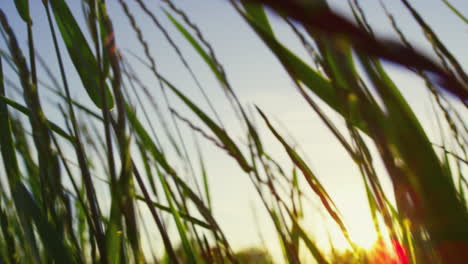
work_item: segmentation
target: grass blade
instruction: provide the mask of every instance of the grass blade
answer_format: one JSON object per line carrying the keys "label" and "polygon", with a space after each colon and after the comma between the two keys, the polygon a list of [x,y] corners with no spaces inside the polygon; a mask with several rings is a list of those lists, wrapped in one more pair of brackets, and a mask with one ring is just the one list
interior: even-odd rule
{"label": "grass blade", "polygon": [[[67,48],[70,57],[90,98],[97,107],[102,108],[102,99],[99,90],[101,86],[100,81],[96,73],[100,71],[99,66],[79,26],[75,20],[68,6],[64,0],[48,0],[51,6],[60,32]],[[104,87],[104,91],[107,105],[105,108],[109,109],[113,107],[113,99],[110,91],[106,84]]]}
{"label": "grass blade", "polygon": [[251,169],[250,166],[240,150],[226,132],[211,119],[197,106],[187,97],[181,92],[177,88],[164,78],[160,77],[166,85],[192,110],[211,130],[218,138],[231,156],[236,159],[239,164],[244,171],[248,173]]}
{"label": "grass blade", "polygon": [[14,0],[15,5],[20,16],[23,20],[24,22],[29,23],[31,20],[29,10],[29,0]]}
{"label": "grass blade", "polygon": [[294,149],[287,144],[286,142],[273,127],[263,112],[258,108],[257,109],[264,120],[270,130],[280,142],[283,146],[291,159],[296,166],[300,169],[312,190],[316,193],[325,207],[327,211],[332,218],[337,224],[340,228],[343,234],[350,244],[353,245],[348,232],[344,224],[336,207],[328,194],[318,179],[312,171]]}
{"label": "grass blade", "polygon": [[19,206],[18,209],[27,217],[33,220],[36,225],[38,232],[49,255],[58,263],[68,263],[72,264],[77,263],[70,252],[70,251],[64,240],[63,235],[58,232],[45,217],[40,210],[35,200],[34,200],[29,192],[21,182],[14,190],[12,194],[18,202]]}

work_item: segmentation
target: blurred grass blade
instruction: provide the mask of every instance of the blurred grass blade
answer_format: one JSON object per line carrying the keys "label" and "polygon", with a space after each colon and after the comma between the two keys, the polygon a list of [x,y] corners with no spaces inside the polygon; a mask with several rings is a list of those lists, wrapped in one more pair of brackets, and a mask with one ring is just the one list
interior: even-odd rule
{"label": "blurred grass blade", "polygon": [[9,228],[10,223],[9,222],[8,215],[4,212],[3,208],[0,208],[0,224],[4,241],[5,241],[6,246],[5,251],[6,259],[8,259],[8,263],[15,264],[20,262],[19,257],[15,255],[17,254],[14,252],[18,252],[16,249],[15,241],[15,237],[17,236],[21,236],[21,234],[16,234],[13,236],[11,228]]}
{"label": "blurred grass blade", "polygon": [[[30,118],[31,114],[30,110],[26,107],[2,95],[0,95],[0,101],[4,102],[5,103],[24,114]],[[74,142],[74,137],[71,136],[61,128],[59,126],[52,122],[47,120],[47,123],[51,130],[55,132],[72,143]]]}
{"label": "blurred grass blade", "polygon": [[290,243],[289,240],[284,231],[284,224],[280,219],[280,218],[276,212],[273,208],[268,208],[267,206],[267,209],[269,213],[275,227],[281,243],[283,254],[285,258],[288,262],[290,264],[299,264],[299,259],[298,261],[297,257],[292,251],[290,247]]}
{"label": "blurred grass blade", "polygon": [[255,24],[259,26],[268,34],[274,37],[274,33],[269,22],[268,17],[265,11],[265,10],[261,4],[256,3],[246,0],[241,0],[241,2],[244,8],[246,13]]}
{"label": "blurred grass blade", "polygon": [[348,121],[363,131],[367,133],[367,129],[364,122],[359,115],[348,116],[346,109],[343,105],[339,103],[338,97],[334,88],[329,80],[328,80],[304,62],[298,57],[285,47],[272,35],[262,27],[248,15],[242,14],[246,20],[279,60],[285,69],[294,80],[304,84],[305,85],[320,98],[336,111],[344,117],[348,117]]}
{"label": "blurred grass blade", "polygon": [[[394,174],[392,179],[396,189],[396,197],[400,199],[399,207],[403,205],[404,212],[416,225],[421,224],[425,227],[433,240],[439,246],[438,251],[446,258],[450,259],[456,263],[462,259],[464,253],[458,251],[454,244],[468,242],[468,213],[465,207],[457,196],[457,192],[452,178],[443,167],[422,127],[411,109],[379,62],[364,55],[360,55],[362,65],[379,93],[387,109],[388,115],[387,121],[390,125],[386,126],[386,132],[394,154],[400,161],[399,169],[405,173],[405,178]],[[411,201],[416,204],[412,206],[404,199],[405,195],[411,197]],[[417,149],[417,155],[414,154]]]}
{"label": "blurred grass blade", "polygon": [[468,18],[463,15],[458,9],[447,0],[442,0],[451,11],[455,14],[463,21],[468,24]]}
{"label": "blurred grass blade", "polygon": [[57,231],[45,217],[41,212],[40,209],[29,192],[21,182],[12,192],[12,194],[17,200],[19,205],[18,210],[30,219],[32,219],[36,225],[37,229],[36,229],[40,236],[44,246],[50,256],[58,263],[68,263],[72,264],[77,263],[70,252],[69,248],[65,243],[63,235],[57,232]]}
{"label": "blurred grass blade", "polygon": [[[434,75],[436,83],[444,90],[456,96],[465,104],[468,100],[468,88],[466,83],[462,83],[452,74],[446,71],[438,64],[420,52],[388,39],[377,39],[372,35],[357,26],[346,18],[336,13],[331,9],[312,3],[297,1],[265,0],[250,0],[248,1],[259,2],[269,5],[280,13],[292,18],[300,22],[308,28],[318,30],[327,35],[333,36],[346,37],[356,49],[371,55],[376,56],[397,63],[406,67],[416,68],[422,71],[428,72]],[[457,70],[464,79],[466,76],[461,69],[457,68]],[[409,3],[405,0],[401,0],[406,4]],[[413,17],[417,14],[412,13]]]}
{"label": "blurred grass blade", "polygon": [[319,249],[314,241],[312,241],[308,234],[307,234],[297,222],[296,218],[295,217],[291,215],[291,219],[293,223],[294,228],[299,236],[304,242],[306,246],[309,250],[310,252],[319,264],[328,264],[328,262]]}
{"label": "blurred grass blade", "polygon": [[23,20],[24,22],[29,23],[31,20],[29,10],[29,0],[14,0],[15,5],[20,16]]}
{"label": "blurred grass blade", "polygon": [[[3,129],[0,129],[0,148],[2,156],[4,168],[5,168],[9,185],[11,190],[15,190],[20,183],[21,176],[16,155],[16,147],[13,140],[10,118],[6,102],[0,99],[0,125]],[[39,263],[39,256],[38,249],[33,231],[27,219],[21,214],[19,214],[19,220],[23,228],[23,230],[27,243],[25,246],[27,255],[33,263]],[[5,93],[2,59],[0,57],[0,96],[4,97]],[[14,199],[16,210],[20,209],[19,207],[18,200]]]}
{"label": "blurred grass blade", "polygon": [[[10,187],[13,187],[20,182],[20,173],[16,157],[16,153],[13,141],[11,130],[10,115],[8,111],[7,105],[4,100],[0,100],[0,125],[3,129],[0,129],[0,144],[2,155],[3,161],[5,168],[8,180]],[[2,59],[0,57],[0,96],[5,96],[5,91],[3,73]]]}

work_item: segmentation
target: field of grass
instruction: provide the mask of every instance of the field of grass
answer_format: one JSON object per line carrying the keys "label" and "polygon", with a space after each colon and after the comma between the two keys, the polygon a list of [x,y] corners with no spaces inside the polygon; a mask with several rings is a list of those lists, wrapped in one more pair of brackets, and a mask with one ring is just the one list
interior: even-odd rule
{"label": "field of grass", "polygon": [[[354,15],[353,21],[339,14],[324,0],[220,0],[233,8],[282,67],[291,84],[290,92],[303,98],[311,114],[319,119],[359,171],[373,224],[379,241],[368,251],[352,240],[347,223],[321,179],[299,146],[268,113],[240,96],[229,80],[229,74],[205,32],[175,0],[81,0],[82,12],[73,11],[69,0],[7,0],[13,2],[25,30],[16,30],[0,3],[0,148],[0,263],[97,263],[101,264],[150,263],[318,263],[422,264],[431,263],[468,264],[467,149],[468,74],[424,16],[407,0],[400,0],[424,36],[434,55],[429,57],[409,41],[399,22],[382,1],[381,6],[399,39],[387,39],[377,34],[358,0],[347,1]],[[200,145],[211,144],[218,155],[236,164],[242,177],[249,179],[281,245],[282,259],[274,259],[261,247],[236,252],[214,213],[213,187],[207,167],[212,165]],[[387,71],[389,62],[423,81],[442,143],[435,145],[421,124],[421,120],[402,93],[407,87],[399,87]],[[159,61],[151,51],[150,32],[143,30],[138,16],[144,16],[161,35],[165,43],[198,89],[194,91],[179,86],[160,71]],[[331,244],[330,250],[321,248],[307,227],[310,196],[319,203],[318,211],[336,226],[349,245],[349,251],[341,252]],[[204,80],[198,76],[183,51],[188,49],[197,55],[197,65],[204,65],[217,82],[217,89],[224,97],[223,109],[208,91]],[[309,57],[300,56],[287,47],[274,28],[278,23],[290,27]],[[117,22],[128,24],[137,43],[133,50],[120,50]],[[468,25],[465,13],[447,0],[439,0],[462,25]],[[264,131],[278,143],[289,163],[279,162]],[[125,16],[111,16],[107,8],[110,1],[119,6]],[[223,123],[227,109],[236,117],[235,129]],[[35,44],[40,39],[48,39],[52,45],[47,49]],[[381,186],[384,178],[391,182],[391,192]],[[38,31],[35,22],[47,25],[47,31]],[[44,10],[45,17],[35,17],[35,8]],[[79,89],[86,98],[76,96]]]}

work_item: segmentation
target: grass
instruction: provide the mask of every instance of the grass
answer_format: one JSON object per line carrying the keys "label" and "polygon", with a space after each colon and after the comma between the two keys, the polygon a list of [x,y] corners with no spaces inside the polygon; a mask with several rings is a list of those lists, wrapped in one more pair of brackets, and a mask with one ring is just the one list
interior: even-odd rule
{"label": "grass", "polygon": [[[85,24],[78,23],[66,0],[44,0],[43,4],[50,32],[35,31],[28,0],[15,0],[16,9],[27,29],[27,46],[19,45],[18,38],[23,32],[13,30],[4,12],[0,7],[0,27],[5,47],[0,57],[0,145],[6,183],[0,186],[0,263],[304,263],[304,256],[310,256],[318,263],[464,263],[468,257],[468,213],[466,199],[467,131],[464,119],[468,98],[468,76],[461,65],[421,14],[406,0],[400,0],[425,35],[437,58],[433,60],[414,48],[399,27],[399,22],[381,2],[399,41],[377,37],[358,0],[348,1],[354,16],[354,22],[336,14],[324,0],[307,3],[299,1],[257,0],[227,1],[278,60],[293,83],[291,91],[299,94],[327,128],[359,170],[380,244],[366,252],[352,240],[346,222],[331,196],[299,150],[279,130],[266,112],[241,102],[215,49],[194,21],[171,0],[162,1],[166,24],[150,10],[154,5],[137,0],[134,6],[122,0],[118,2],[126,17],[113,17],[108,14],[106,2],[99,0],[82,0]],[[212,144],[233,161],[250,181],[270,218],[280,242],[284,260],[273,260],[268,253],[258,249],[235,253],[213,212],[212,197],[206,166],[210,161],[204,158],[198,142],[200,138]],[[425,80],[441,134],[446,134],[442,145],[434,145],[422,127],[419,119],[382,63],[390,61]],[[202,94],[202,101],[192,98],[159,71],[158,62],[151,53],[148,42],[133,12],[147,17],[162,34]],[[321,249],[305,227],[304,205],[309,202],[305,195],[317,197],[326,217],[335,223],[349,244],[350,252],[340,254],[331,245],[331,253]],[[191,47],[216,79],[239,123],[245,140],[239,140],[222,122],[220,113],[182,52],[180,45]],[[270,21],[269,12],[276,13],[276,19],[290,26],[316,64],[311,66],[280,41]],[[117,19],[126,19],[134,32],[143,56],[118,51],[113,23]],[[54,56],[59,68],[51,69],[39,56],[34,40],[40,35],[53,41]],[[274,159],[259,126],[267,129],[281,145],[293,168]],[[135,67],[146,68],[157,80],[160,97],[152,98],[156,91],[147,90],[153,83],[145,83]],[[83,104],[71,95],[70,87],[84,89],[92,104]],[[54,123],[47,118],[43,107],[54,108],[63,115],[63,123]],[[189,151],[181,126],[186,126],[195,140],[196,151]],[[442,0],[462,24],[467,22],[464,14],[448,1]],[[165,248],[162,256],[144,251],[142,243]],[[52,92],[56,105],[45,103],[40,94],[46,90]],[[165,26],[172,25],[186,42],[179,44]],[[340,126],[318,100],[328,105],[346,126]],[[394,192],[384,192],[381,179],[388,176]],[[160,240],[155,241],[147,231],[153,221]],[[380,175],[375,168],[376,159],[383,163],[387,175]],[[182,103],[193,115],[189,119],[179,110]],[[143,206],[149,210],[152,219],[142,218]],[[77,83],[71,83],[70,71],[78,75]],[[150,105],[142,103],[141,95],[150,100]],[[20,92],[22,99],[11,96],[12,92]],[[140,63],[133,66],[128,57]],[[12,70],[6,75],[5,64]],[[54,84],[46,85],[46,77]],[[447,143],[450,136],[455,144]],[[396,204],[389,202],[395,196]]]}

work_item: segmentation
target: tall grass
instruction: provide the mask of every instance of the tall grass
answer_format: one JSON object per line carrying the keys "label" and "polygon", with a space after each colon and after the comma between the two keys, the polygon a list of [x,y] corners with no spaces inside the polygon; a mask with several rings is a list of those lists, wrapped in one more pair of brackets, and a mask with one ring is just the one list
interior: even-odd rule
{"label": "tall grass", "polygon": [[[229,75],[203,31],[174,1],[162,0],[165,17],[156,16],[151,10],[158,4],[151,2],[118,0],[126,17],[112,17],[107,10],[107,2],[100,0],[81,0],[85,24],[79,23],[66,0],[42,0],[50,32],[36,32],[28,0],[15,0],[16,9],[28,31],[14,31],[0,6],[0,26],[5,48],[0,55],[0,145],[6,181],[2,181],[0,211],[0,263],[302,263],[306,254],[319,263],[464,263],[468,260],[468,215],[466,199],[467,132],[465,120],[468,97],[468,76],[461,65],[420,13],[406,0],[400,0],[422,31],[437,57],[433,60],[416,49],[402,32],[399,23],[381,1],[382,6],[400,41],[377,37],[358,0],[347,1],[355,17],[353,22],[334,12],[325,0],[309,1],[249,0],[227,1],[278,60],[293,83],[291,91],[300,95],[324,124],[360,171],[375,228],[381,241],[375,251],[365,252],[353,241],[343,216],[317,174],[299,151],[262,109],[244,105],[229,80]],[[270,218],[281,245],[284,260],[273,260],[259,251],[235,253],[213,212],[211,190],[205,166],[211,161],[204,158],[198,140],[208,141],[233,160],[250,181]],[[440,130],[449,132],[454,144],[434,145],[422,127],[420,120],[401,93],[383,63],[388,61],[397,64],[421,78],[427,86]],[[202,95],[202,101],[195,100],[160,72],[157,58],[152,55],[146,32],[142,30],[135,17],[137,13],[147,18],[163,35]],[[222,117],[180,46],[163,21],[172,25],[210,70],[223,92],[244,134],[244,141],[237,139],[222,122]],[[303,208],[308,204],[307,195],[316,196],[326,217],[335,223],[351,248],[349,255],[326,252],[306,230]],[[290,26],[316,64],[312,65],[286,47],[276,34],[267,13],[274,13],[274,18]],[[120,51],[113,22],[118,19],[126,20],[134,32],[142,54]],[[274,158],[259,127],[267,129],[281,145],[293,165],[292,171]],[[39,36],[52,39],[54,53],[47,60],[56,60],[58,68],[54,69],[42,59],[34,40]],[[375,162],[382,162],[393,187],[393,193],[385,192]],[[44,107],[53,108],[64,117],[62,123],[53,123],[45,114]],[[83,89],[89,97],[89,105],[72,96],[71,87]],[[467,22],[465,15],[448,1],[442,1],[463,24]],[[145,82],[137,68],[148,70],[158,82]],[[195,152],[188,148],[187,127],[195,142]],[[52,94],[57,104],[44,103],[44,92]],[[347,125],[340,129],[330,114],[336,114]],[[180,103],[193,113],[192,118],[183,116]],[[27,46],[21,45],[17,40],[25,34]],[[318,100],[324,102],[336,113],[325,110]],[[144,208],[148,209],[151,219],[141,216]],[[157,229],[157,241],[148,229]],[[155,247],[163,247],[163,254],[158,256]],[[149,253],[143,250],[143,243],[153,250]],[[70,73],[79,76],[72,84]],[[13,92],[21,94],[23,99],[12,96]]]}

